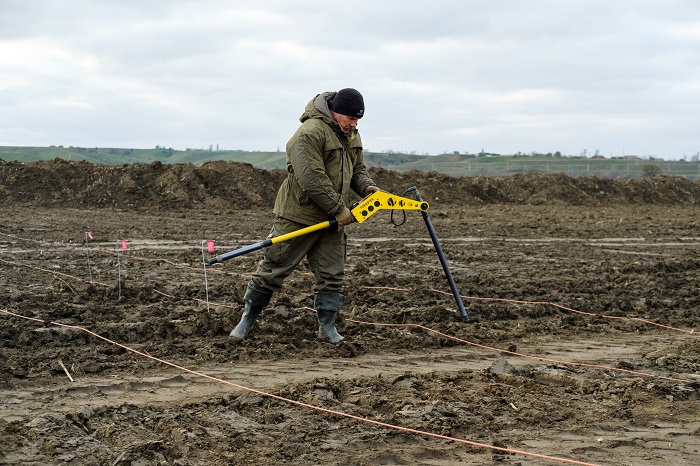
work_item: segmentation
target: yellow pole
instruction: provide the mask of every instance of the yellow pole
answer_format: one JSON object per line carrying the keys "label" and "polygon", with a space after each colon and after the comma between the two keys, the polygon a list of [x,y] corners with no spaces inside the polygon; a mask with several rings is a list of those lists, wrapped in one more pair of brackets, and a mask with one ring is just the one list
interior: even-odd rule
{"label": "yellow pole", "polygon": [[331,226],[331,221],[326,221],[307,227],[285,234],[270,239],[272,244],[275,244],[289,240],[315,231],[327,228]]}
{"label": "yellow pole", "polygon": [[220,263],[226,260],[258,250],[272,245],[281,242],[306,234],[333,226],[338,224],[336,220],[330,220],[307,227],[276,237],[270,238],[265,240],[215,257],[208,260],[209,265],[210,264]]}

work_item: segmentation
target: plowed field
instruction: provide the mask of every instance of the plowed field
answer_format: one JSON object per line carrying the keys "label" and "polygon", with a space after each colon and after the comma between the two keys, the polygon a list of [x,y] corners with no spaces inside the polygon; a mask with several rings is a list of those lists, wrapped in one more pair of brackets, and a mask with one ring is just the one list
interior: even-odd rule
{"label": "plowed field", "polygon": [[214,240],[215,255],[263,240],[272,224],[271,206],[283,173],[240,164],[104,166],[58,160],[31,164],[0,163],[0,464],[45,465],[419,465],[532,465],[538,464],[700,465],[700,221],[700,186],[682,179],[606,180],[533,175],[498,178],[452,178],[432,173],[371,171],[379,186],[400,196],[410,185],[419,187],[470,319],[462,320],[421,214],[407,211],[404,225],[393,226],[389,212],[380,212],[365,223],[350,225],[345,301],[338,329],[346,340],[336,346],[317,340],[311,276],[304,264],[290,276],[284,291],[276,294],[247,339],[235,345],[227,336],[241,315],[243,291],[262,254],[257,251],[205,269],[206,240]]}

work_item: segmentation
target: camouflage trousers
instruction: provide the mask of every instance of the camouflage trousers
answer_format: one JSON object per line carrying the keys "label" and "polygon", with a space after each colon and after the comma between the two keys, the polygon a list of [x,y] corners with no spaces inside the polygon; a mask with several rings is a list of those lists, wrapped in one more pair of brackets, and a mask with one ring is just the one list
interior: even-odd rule
{"label": "camouflage trousers", "polygon": [[[253,274],[252,281],[257,285],[272,291],[277,291],[281,289],[284,281],[306,257],[308,265],[315,278],[314,292],[333,292],[342,293],[344,278],[344,268],[346,257],[346,235],[342,226],[337,229],[323,229],[272,245],[264,250],[264,258],[260,263],[257,271]],[[275,237],[301,229],[308,226],[280,217],[276,217],[270,234]]]}

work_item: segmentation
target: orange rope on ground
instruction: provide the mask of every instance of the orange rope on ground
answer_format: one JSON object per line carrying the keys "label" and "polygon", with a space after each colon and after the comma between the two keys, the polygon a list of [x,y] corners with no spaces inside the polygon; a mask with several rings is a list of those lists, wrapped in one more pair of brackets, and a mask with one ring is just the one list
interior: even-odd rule
{"label": "orange rope on ground", "polygon": [[[130,260],[149,262],[163,262],[178,268],[183,268],[195,271],[201,271],[201,267],[194,267],[177,263],[168,259],[160,258],[149,258],[133,254],[129,254],[126,258]],[[77,253],[82,252],[82,250],[88,249],[88,245],[72,245],[66,246],[62,244],[52,244],[51,247],[57,249],[73,251]],[[95,247],[91,247],[89,250],[94,253],[102,253],[116,256],[120,254],[120,251]],[[25,238],[10,234],[0,232],[0,235],[17,239],[23,241],[43,244],[43,241]],[[246,274],[231,272],[210,268],[207,270],[217,273],[237,276]]]}
{"label": "orange rope on ground", "polygon": [[87,333],[110,344],[117,346],[133,353],[190,374],[263,396],[287,403],[329,414],[347,418],[362,422],[405,432],[447,440],[487,449],[514,454],[519,454],[564,463],[588,466],[601,466],[596,464],[561,458],[520,450],[504,448],[472,441],[390,424],[346,413],[312,405],[251,388],[202,373],[150,355],[106,338],[83,327],[55,322],[47,322],[39,319],[26,317],[0,308],[0,313],[23,319],[80,331]]}
{"label": "orange rope on ground", "polygon": [[[153,291],[157,294],[173,299],[177,299],[178,298],[174,296],[164,292],[154,289]],[[208,302],[212,306],[222,307],[232,309],[236,309],[238,308],[230,305]],[[200,303],[207,304],[207,301],[199,298],[188,298]]]}
{"label": "orange rope on ground", "polygon": [[110,287],[111,285],[95,281],[90,281],[82,279],[82,278],[67,274],[30,265],[22,263],[0,259],[0,262],[22,267],[26,267],[55,275],[73,279],[79,281],[106,287]]}
{"label": "orange rope on ground", "polygon": [[[420,328],[429,332],[473,346],[488,350],[541,361],[573,366],[588,367],[625,373],[645,377],[650,377],[686,383],[691,381],[684,379],[680,379],[607,366],[558,360],[519,353],[491,347],[455,337],[418,324],[401,324],[366,322],[348,319],[348,321],[364,325],[385,326],[399,326]],[[585,315],[599,316],[591,313],[572,309],[549,302],[533,302],[496,298],[465,297],[480,300],[489,300],[511,302],[521,304],[538,304],[551,305]],[[47,273],[64,276],[79,281],[110,287],[110,285],[98,282],[89,282],[78,277],[54,271],[6,260],[0,259],[0,262],[32,268]],[[377,289],[386,289],[396,291],[414,291],[410,289],[376,286],[364,288]],[[174,296],[154,289],[154,293],[173,299],[178,299]],[[209,302],[210,305],[232,309],[237,309],[233,306]],[[692,334],[692,331],[659,325],[663,327]],[[188,298],[201,303],[207,303],[206,301],[198,298]],[[430,290],[434,292],[447,295],[452,294],[436,290]],[[315,310],[308,308],[297,308],[301,309],[309,309],[315,312]],[[623,319],[621,316],[616,318]]]}
{"label": "orange rope on ground", "polygon": [[369,289],[383,289],[395,291],[409,292],[415,290],[410,289],[393,287],[379,286],[365,286],[362,288]]}
{"label": "orange rope on ground", "polygon": [[[543,301],[528,301],[503,298],[494,298],[470,296],[460,295],[460,298],[465,299],[481,301],[494,301],[507,302],[516,304],[533,305],[549,305],[564,310],[583,315],[608,319],[626,320],[642,322],[643,323],[656,326],[670,330],[693,335],[699,334],[695,329],[686,329],[674,327],[662,324],[649,320],[635,317],[617,316],[602,315],[578,310],[551,302]],[[417,290],[382,286],[364,286],[365,289],[373,289],[377,290],[381,289],[395,291],[411,292]],[[445,295],[453,296],[452,293],[434,289],[430,289],[432,292]]]}
{"label": "orange rope on ground", "polygon": [[[487,350],[545,362],[607,370],[645,377],[657,378],[677,382],[688,383],[693,381],[690,380],[664,376],[648,373],[609,366],[595,364],[574,362],[541,357],[520,353],[480,344],[441,332],[419,324],[407,324],[387,323],[369,322],[346,318],[346,321],[362,325],[370,325],[380,327],[401,327],[418,328],[434,334],[472,346]],[[157,294],[174,299],[176,299],[176,297],[160,291],[154,290]],[[307,310],[315,313],[316,309],[304,306],[292,310]],[[209,305],[236,309],[234,306],[224,305],[210,302]],[[189,298],[202,303],[206,303],[206,301],[196,298]]]}
{"label": "orange rope on ground", "polygon": [[[461,299],[508,302],[516,304],[533,305],[549,305],[578,314],[608,319],[627,320],[635,321],[675,331],[695,335],[699,333],[693,329],[685,329],[669,326],[642,318],[617,316],[602,315],[578,310],[551,302],[543,301],[527,301],[502,298],[492,298],[460,295]],[[160,262],[164,262],[176,267],[190,269],[196,271],[202,270],[198,267],[195,267],[178,264],[167,259],[159,258],[150,258],[134,255],[128,255],[129,259],[134,260]],[[365,286],[364,289],[384,289],[394,291],[410,292],[416,290],[404,288],[382,286]],[[0,232],[0,235],[9,237],[24,241],[28,241],[36,243],[42,243],[42,241],[20,237],[16,235]],[[236,276],[244,276],[244,274],[219,270],[210,266],[208,270],[212,272]],[[93,248],[91,251],[115,255],[119,252],[97,248]],[[61,246],[61,249],[77,250],[87,246]],[[452,293],[445,292],[441,290],[430,289],[430,291],[440,294],[448,295],[452,296]],[[61,274],[58,272],[33,267],[36,269],[55,274]],[[16,265],[20,264],[10,261],[2,261]],[[104,286],[110,286],[105,284],[97,282],[92,282]],[[65,275],[71,278],[77,278],[71,276]]]}
{"label": "orange rope on ground", "polygon": [[[685,329],[669,326],[645,319],[634,317],[616,316],[602,315],[578,310],[551,302],[541,301],[526,301],[503,298],[494,298],[467,296],[460,295],[461,298],[465,299],[487,301],[495,301],[508,302],[517,304],[534,305],[549,305],[575,313],[595,317],[610,319],[627,320],[638,321],[644,323],[679,332],[691,334],[696,334],[695,329]],[[431,289],[429,290],[437,293],[452,296],[452,293],[445,292],[440,290]],[[365,287],[368,288],[383,288],[393,290],[393,288],[387,287]]]}
{"label": "orange rope on ground", "polygon": [[657,378],[677,382],[689,383],[689,380],[663,376],[608,366],[559,360],[530,355],[506,350],[488,346],[473,342],[443,333],[441,332],[419,324],[408,324],[380,323],[368,322],[346,319],[348,321],[365,325],[383,326],[406,327],[420,328],[431,333],[469,345],[488,350],[536,360],[555,363],[559,364],[594,368],[626,373],[640,376]]}

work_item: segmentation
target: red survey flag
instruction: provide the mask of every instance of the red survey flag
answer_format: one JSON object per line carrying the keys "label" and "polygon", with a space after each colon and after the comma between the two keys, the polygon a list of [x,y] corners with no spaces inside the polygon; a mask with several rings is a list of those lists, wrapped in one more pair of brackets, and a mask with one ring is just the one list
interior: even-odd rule
{"label": "red survey flag", "polygon": [[123,250],[127,250],[128,248],[127,241],[125,240],[121,240],[121,245]]}
{"label": "red survey flag", "polygon": [[207,240],[207,248],[208,252],[212,253],[215,250],[214,245],[214,240]]}

